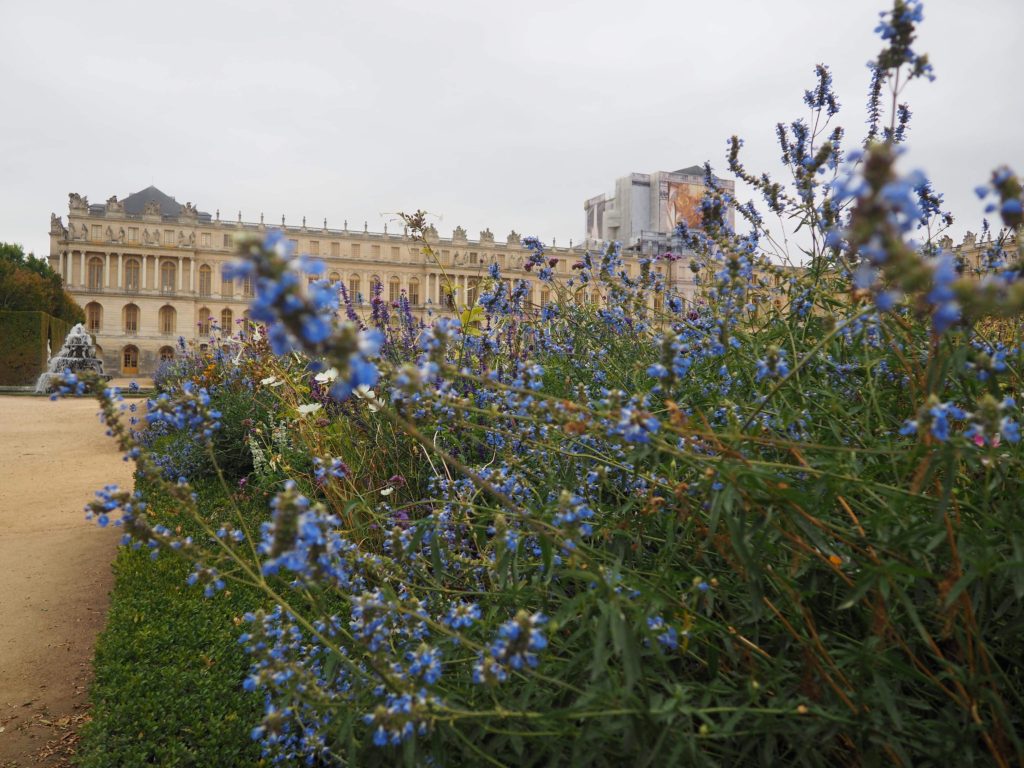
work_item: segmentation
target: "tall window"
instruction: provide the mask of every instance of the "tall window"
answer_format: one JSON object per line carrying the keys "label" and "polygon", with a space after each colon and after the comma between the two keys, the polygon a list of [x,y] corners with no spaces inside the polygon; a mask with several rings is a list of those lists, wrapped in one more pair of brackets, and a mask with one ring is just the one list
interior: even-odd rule
{"label": "tall window", "polygon": [[397,276],[392,276],[389,281],[389,301],[396,304],[399,300],[401,295],[400,281]]}
{"label": "tall window", "polygon": [[221,313],[221,330],[223,334],[230,335],[233,331],[233,314],[231,308],[224,308]]}
{"label": "tall window", "polygon": [[199,310],[198,331],[200,336],[208,336],[210,333],[211,317],[211,313],[209,309],[204,307]]}
{"label": "tall window", "polygon": [[361,290],[361,281],[359,275],[351,275],[349,282],[349,295],[352,302],[357,304],[361,303],[359,294]]}
{"label": "tall window", "polygon": [[94,241],[102,241],[102,225],[92,225],[91,230],[91,239]]}
{"label": "tall window", "polygon": [[211,233],[201,233],[200,238],[200,243],[202,247],[211,247]]}
{"label": "tall window", "polygon": [[161,293],[173,293],[175,290],[176,276],[176,264],[168,260],[161,263]]}
{"label": "tall window", "polygon": [[550,300],[550,289],[546,288],[542,288],[540,295],[540,302],[542,306],[548,304]]}
{"label": "tall window", "polygon": [[242,281],[242,292],[243,296],[248,298],[253,296],[253,289],[252,280],[250,276],[246,275]]}
{"label": "tall window", "polygon": [[352,258],[360,258],[360,244],[354,242],[351,247],[352,253]]}
{"label": "tall window", "polygon": [[243,312],[242,323],[242,329],[244,334],[247,338],[251,336],[252,328],[252,323],[249,309]]}
{"label": "tall window", "polygon": [[129,243],[138,243],[138,227],[129,227],[128,230],[127,235]]}
{"label": "tall window", "polygon": [[161,362],[165,362],[173,360],[175,356],[175,352],[173,347],[169,346],[164,346],[159,349],[159,358]]}
{"label": "tall window", "polygon": [[320,242],[312,239],[309,243],[309,255],[319,255],[320,251]]}
{"label": "tall window", "polygon": [[89,289],[95,290],[99,290],[103,288],[103,259],[99,257],[91,257],[88,262],[88,267],[87,284]]}
{"label": "tall window", "polygon": [[210,296],[212,292],[212,270],[210,266],[206,264],[202,264],[199,270],[199,293],[203,296]]}
{"label": "tall window", "polygon": [[129,304],[125,306],[123,314],[124,332],[129,335],[137,335],[139,327],[139,307],[133,304]]}
{"label": "tall window", "polygon": [[161,333],[165,335],[170,335],[175,333],[176,319],[176,310],[168,305],[166,305],[159,310],[159,324]]}
{"label": "tall window", "polygon": [[330,255],[333,257],[340,257],[340,242],[332,242],[330,246]]}
{"label": "tall window", "polygon": [[97,333],[101,330],[102,316],[102,309],[101,305],[95,302],[90,302],[85,308],[87,329],[93,333]]}
{"label": "tall window", "polygon": [[381,279],[379,275],[371,275],[369,283],[369,290],[371,296],[375,294],[378,290],[382,290],[383,284]]}
{"label": "tall window", "polygon": [[470,277],[468,281],[466,295],[466,302],[468,306],[474,306],[477,302],[479,291],[479,278],[475,277]]}
{"label": "tall window", "polygon": [[374,243],[371,247],[371,257],[374,259],[379,259],[381,255],[380,245]]}
{"label": "tall window", "polygon": [[396,246],[391,246],[391,259],[395,262],[400,261],[400,249]]}
{"label": "tall window", "polygon": [[174,230],[164,230],[164,244],[167,246],[171,246],[175,245],[174,234],[175,236]]}
{"label": "tall window", "polygon": [[419,288],[419,282],[417,278],[414,277],[409,279],[408,288],[409,305],[415,306],[420,303]]}
{"label": "tall window", "polygon": [[221,294],[223,298],[233,298],[233,280],[227,279],[222,278],[221,287]]}
{"label": "tall window", "polygon": [[233,248],[233,235],[229,234],[223,234],[223,248]]}
{"label": "tall window", "polygon": [[140,263],[138,259],[130,258],[124,262],[124,286],[127,291],[137,292],[140,288]]}

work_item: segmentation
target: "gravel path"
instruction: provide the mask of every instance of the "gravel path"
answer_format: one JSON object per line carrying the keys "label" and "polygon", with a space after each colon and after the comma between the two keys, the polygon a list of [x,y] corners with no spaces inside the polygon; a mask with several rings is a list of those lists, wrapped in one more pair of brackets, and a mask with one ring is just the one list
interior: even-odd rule
{"label": "gravel path", "polygon": [[43,397],[0,396],[0,766],[64,765],[76,739],[76,727],[87,717],[86,706],[94,640],[104,624],[112,581],[111,565],[119,535],[113,527],[106,530],[84,520],[83,507],[97,489],[111,482],[129,487],[133,465],[125,462],[97,418],[97,401],[87,398],[52,402]]}

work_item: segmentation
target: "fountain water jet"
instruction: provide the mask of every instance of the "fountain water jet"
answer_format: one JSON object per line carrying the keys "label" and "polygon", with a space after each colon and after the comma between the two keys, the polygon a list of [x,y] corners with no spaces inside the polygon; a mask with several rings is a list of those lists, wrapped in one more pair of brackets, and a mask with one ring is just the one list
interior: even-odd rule
{"label": "fountain water jet", "polygon": [[95,355],[95,348],[92,342],[92,337],[83,324],[79,323],[70,330],[60,350],[49,361],[47,371],[40,375],[35,388],[36,393],[44,394],[50,392],[53,388],[51,381],[66,370],[76,374],[85,371],[93,371],[106,381],[112,377],[103,372],[103,363]]}

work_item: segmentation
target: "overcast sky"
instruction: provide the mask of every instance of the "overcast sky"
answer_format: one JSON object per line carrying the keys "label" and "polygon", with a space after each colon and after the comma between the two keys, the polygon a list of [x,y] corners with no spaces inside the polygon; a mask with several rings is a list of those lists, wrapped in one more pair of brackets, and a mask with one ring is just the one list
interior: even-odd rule
{"label": "overcast sky", "polygon": [[[563,245],[584,235],[583,200],[612,189],[615,178],[631,173],[673,170],[708,160],[723,170],[726,138],[735,133],[746,139],[745,158],[750,171],[778,169],[773,124],[807,114],[801,100],[818,61],[831,65],[849,135],[861,137],[869,60],[882,46],[872,32],[884,0],[542,1],[490,2],[395,0],[312,2],[45,2],[0,0],[0,239],[46,254],[50,211],[66,217],[69,191],[99,202],[155,185],[166,193],[227,218],[286,220],[319,225],[382,228],[389,212],[422,208],[436,215],[442,236],[461,224],[472,236],[488,226],[500,240],[512,229]],[[1020,86],[1024,0],[930,0],[917,47],[932,57],[938,80],[914,83],[905,95],[915,115],[906,166],[925,168],[959,220],[955,233],[978,229],[982,208],[971,192],[1000,163],[1024,172],[1024,90]]]}

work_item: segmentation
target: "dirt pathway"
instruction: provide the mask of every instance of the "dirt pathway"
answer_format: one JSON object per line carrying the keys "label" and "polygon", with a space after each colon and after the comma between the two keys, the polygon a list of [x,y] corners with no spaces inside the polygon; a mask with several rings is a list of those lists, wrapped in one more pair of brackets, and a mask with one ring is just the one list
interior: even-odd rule
{"label": "dirt pathway", "polygon": [[84,520],[83,507],[97,489],[110,482],[130,487],[132,471],[98,421],[96,400],[85,398],[53,402],[41,397],[0,396],[0,768],[15,766],[62,765],[67,748],[73,746],[77,726],[84,718],[94,639],[104,623],[113,580],[110,566],[120,534],[112,527],[105,530]]}

